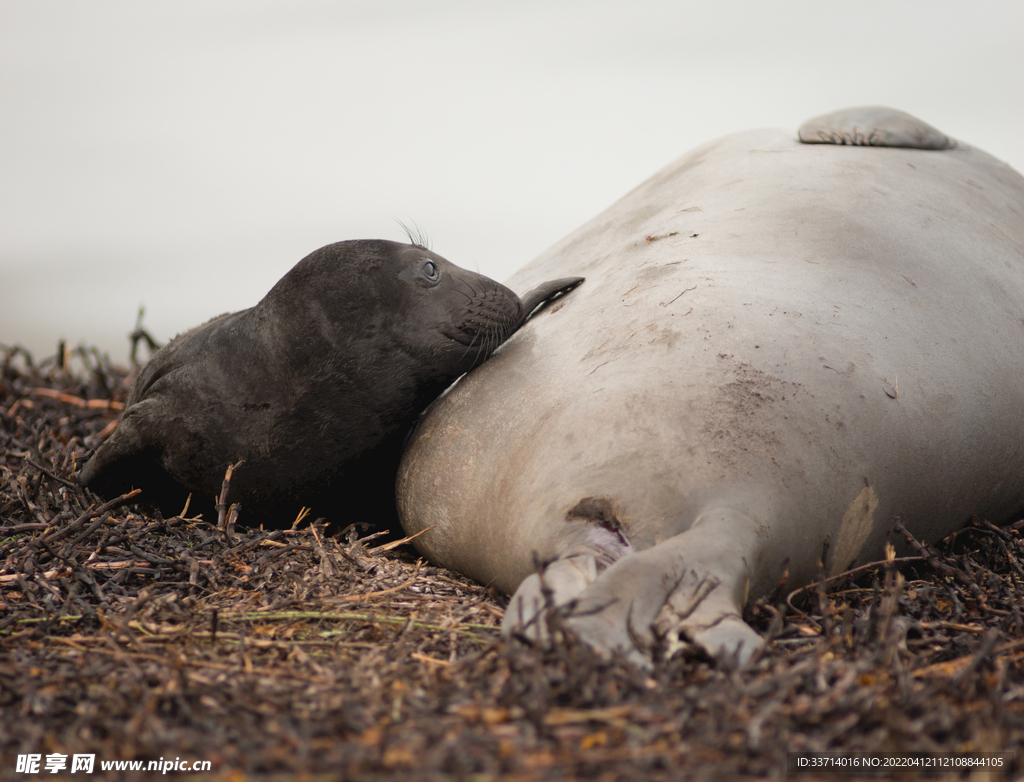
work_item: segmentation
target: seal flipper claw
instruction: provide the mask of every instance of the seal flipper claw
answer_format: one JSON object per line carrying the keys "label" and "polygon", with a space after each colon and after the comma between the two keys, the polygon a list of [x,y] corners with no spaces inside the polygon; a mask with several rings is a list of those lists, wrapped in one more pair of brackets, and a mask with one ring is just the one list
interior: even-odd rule
{"label": "seal flipper claw", "polygon": [[506,637],[516,635],[541,644],[550,641],[546,619],[546,611],[562,609],[567,606],[596,579],[595,557],[585,555],[577,555],[558,559],[542,571],[533,574],[523,581],[511,599],[502,622],[502,632]]}
{"label": "seal flipper claw", "polygon": [[[627,543],[624,547],[622,540],[602,527],[587,527],[582,543],[556,559],[540,571],[529,576],[519,585],[509,603],[502,624],[502,632],[505,636],[522,635],[529,639],[543,643],[548,641],[547,624],[544,620],[545,611],[567,609],[599,576],[614,560],[630,550]],[[577,613],[574,607],[570,613]]]}
{"label": "seal flipper claw", "polygon": [[838,111],[812,118],[801,125],[798,131],[800,141],[809,144],[829,144],[912,148],[926,150],[946,150],[956,147],[956,142],[930,125],[905,112],[885,107],[857,107]]}

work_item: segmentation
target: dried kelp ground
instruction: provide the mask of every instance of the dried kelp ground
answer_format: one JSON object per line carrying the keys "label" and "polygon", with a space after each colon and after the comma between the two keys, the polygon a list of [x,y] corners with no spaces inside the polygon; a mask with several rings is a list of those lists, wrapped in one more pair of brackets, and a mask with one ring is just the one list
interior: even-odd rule
{"label": "dried kelp ground", "polygon": [[[312,779],[663,779],[786,778],[786,751],[921,752],[1008,751],[1024,744],[1023,523],[1000,530],[982,522],[925,555],[862,569],[847,578],[755,605],[747,619],[772,640],[750,669],[730,672],[696,655],[661,663],[650,673],[598,657],[568,637],[550,651],[504,644],[497,635],[504,599],[460,576],[422,563],[409,546],[383,544],[360,523],[337,530],[303,521],[295,531],[220,531],[214,520],[155,517],[126,501],[104,503],[75,484],[73,471],[115,419],[125,396],[125,375],[92,351],[69,352],[36,366],[20,351],[0,349],[0,778],[27,779],[15,771],[15,757],[27,753],[95,753],[99,760],[176,758],[212,761],[212,778],[236,779],[304,771]],[[1007,777],[1024,776],[1020,750]],[[158,772],[125,772],[124,779],[150,778]]]}

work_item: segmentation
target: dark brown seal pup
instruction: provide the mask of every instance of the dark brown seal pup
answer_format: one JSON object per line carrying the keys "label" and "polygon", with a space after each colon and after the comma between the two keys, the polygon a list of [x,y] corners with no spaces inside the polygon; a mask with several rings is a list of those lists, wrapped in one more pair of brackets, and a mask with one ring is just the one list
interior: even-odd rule
{"label": "dark brown seal pup", "polygon": [[537,287],[523,299],[493,280],[458,267],[420,245],[372,240],[339,242],[320,249],[303,259],[253,308],[222,316],[179,336],[156,353],[135,379],[119,427],[81,470],[80,482],[102,495],[115,496],[135,486],[167,515],[180,512],[189,493],[193,494],[191,508],[211,513],[228,464],[244,461],[233,477],[228,502],[241,501],[243,523],[288,527],[303,504],[334,520],[393,524],[395,516],[393,491],[397,462],[406,434],[422,410],[457,378],[483,361],[545,301],[578,285],[582,278],[560,279]]}

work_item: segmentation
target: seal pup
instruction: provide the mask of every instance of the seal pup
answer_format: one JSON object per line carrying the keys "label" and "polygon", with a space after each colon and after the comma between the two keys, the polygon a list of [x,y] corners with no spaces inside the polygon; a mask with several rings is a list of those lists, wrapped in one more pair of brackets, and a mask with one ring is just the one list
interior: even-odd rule
{"label": "seal pup", "polygon": [[180,512],[189,493],[200,511],[211,511],[229,464],[244,462],[233,475],[228,502],[242,502],[242,523],[289,526],[303,505],[331,518],[390,524],[395,517],[393,490],[398,457],[407,432],[421,411],[457,378],[481,363],[543,303],[581,283],[578,276],[540,284],[522,299],[500,283],[457,266],[420,245],[370,240],[338,242],[314,251],[287,273],[255,307],[216,318],[179,336],[157,352],[135,378],[119,426],[82,468],[79,479],[85,486],[109,498],[135,487],[166,514]]}
{"label": "seal pup", "polygon": [[490,360],[431,408],[409,442],[399,472],[397,502],[408,535],[433,527],[414,542],[429,559],[513,594],[503,623],[506,633],[536,634],[548,594],[580,636],[598,649],[621,652],[640,664],[683,644],[746,661],[762,641],[741,617],[747,602],[772,592],[788,572],[787,589],[813,581],[821,558],[830,575],[883,557],[887,541],[906,552],[896,519],[918,538],[933,542],[967,523],[972,514],[1003,522],[1024,507],[1024,177],[999,161],[901,112],[868,107],[815,118],[800,130],[751,130],[713,141],[681,157],[517,273],[510,284],[522,286],[574,269],[589,279],[558,311],[525,326]]}

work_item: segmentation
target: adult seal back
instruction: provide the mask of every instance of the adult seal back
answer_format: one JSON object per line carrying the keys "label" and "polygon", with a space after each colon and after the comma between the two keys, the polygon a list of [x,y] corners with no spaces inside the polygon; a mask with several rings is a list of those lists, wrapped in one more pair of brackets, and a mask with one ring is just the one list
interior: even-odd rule
{"label": "adult seal back", "polygon": [[869,107],[817,117],[800,130],[756,130],[715,140],[678,159],[516,274],[512,284],[523,285],[574,270],[589,278],[556,312],[523,328],[499,353],[431,408],[404,454],[397,497],[407,533],[421,532],[415,543],[428,558],[513,594],[505,619],[505,632],[535,634],[548,597],[568,613],[567,624],[598,649],[621,651],[640,663],[681,643],[745,661],[762,642],[741,616],[747,602],[772,592],[788,572],[787,588],[815,579],[821,559],[830,575],[883,557],[886,542],[907,550],[896,519],[920,540],[936,541],[979,515],[995,522],[1014,517],[1024,502],[1024,178],[1005,164],[901,112]]}
{"label": "adult seal back", "polygon": [[482,362],[543,303],[579,284],[581,278],[560,279],[537,286],[522,299],[503,285],[453,264],[420,245],[370,240],[333,243],[306,256],[253,308],[219,317],[177,337],[156,353],[135,379],[119,426],[80,471],[80,482],[104,496],[115,496],[134,487],[166,514],[180,512],[189,493],[200,511],[212,511],[228,464],[244,462],[233,475],[228,502],[242,502],[241,520],[250,525],[290,526],[303,504],[334,520],[390,523],[394,518],[394,480],[399,454],[408,430],[422,410],[457,378]]}

